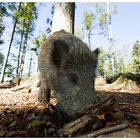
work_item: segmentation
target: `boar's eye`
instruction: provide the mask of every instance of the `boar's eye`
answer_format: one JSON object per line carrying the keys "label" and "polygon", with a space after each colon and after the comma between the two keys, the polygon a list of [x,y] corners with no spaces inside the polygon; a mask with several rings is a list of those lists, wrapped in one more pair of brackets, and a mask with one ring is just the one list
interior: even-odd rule
{"label": "boar's eye", "polygon": [[78,83],[78,76],[75,74],[69,74],[68,77],[71,83],[76,84]]}

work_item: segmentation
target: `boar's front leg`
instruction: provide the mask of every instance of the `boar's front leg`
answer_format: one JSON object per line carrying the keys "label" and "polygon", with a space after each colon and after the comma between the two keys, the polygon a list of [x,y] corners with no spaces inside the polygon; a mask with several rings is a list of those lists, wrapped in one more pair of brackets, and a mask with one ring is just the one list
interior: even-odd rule
{"label": "boar's front leg", "polygon": [[47,82],[41,79],[41,83],[38,95],[38,101],[43,104],[45,104],[49,103],[50,99],[50,88],[49,90]]}

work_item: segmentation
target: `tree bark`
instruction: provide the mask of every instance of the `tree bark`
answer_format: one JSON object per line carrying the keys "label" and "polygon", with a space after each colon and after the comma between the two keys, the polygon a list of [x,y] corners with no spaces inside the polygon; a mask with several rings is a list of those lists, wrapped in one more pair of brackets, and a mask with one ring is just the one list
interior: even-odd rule
{"label": "tree bark", "polygon": [[32,60],[32,53],[30,57],[29,69],[28,73],[28,77],[32,75],[31,74],[32,62],[33,58]]}
{"label": "tree bark", "polygon": [[114,57],[113,44],[112,36],[111,23],[111,17],[109,5],[109,2],[107,2],[106,5],[108,17],[108,22],[107,20],[108,26],[108,33],[109,47],[110,63],[111,67],[111,72],[110,70],[111,76],[114,76],[114,60],[115,62]]}
{"label": "tree bark", "polygon": [[24,42],[22,55],[21,58],[20,71],[20,77],[22,77],[24,65],[25,61],[25,57],[26,53],[27,45],[28,34],[29,24],[28,27],[26,35],[25,33],[25,38]]}
{"label": "tree bark", "polygon": [[20,62],[21,52],[23,40],[24,32],[24,28],[22,31],[20,45],[18,55],[18,60],[17,64],[16,75],[19,75],[19,68]]}
{"label": "tree bark", "polygon": [[61,3],[62,2],[58,3],[55,3],[54,15],[53,16],[52,28],[51,33],[55,32],[56,31],[60,31],[58,30],[64,29],[66,31],[70,32],[74,34],[74,21],[75,17],[74,19],[75,11],[75,3],[71,2],[65,2]]}
{"label": "tree bark", "polygon": [[91,41],[90,43],[91,39],[90,41],[91,37],[91,28],[88,33],[88,37],[89,47],[91,50]]}

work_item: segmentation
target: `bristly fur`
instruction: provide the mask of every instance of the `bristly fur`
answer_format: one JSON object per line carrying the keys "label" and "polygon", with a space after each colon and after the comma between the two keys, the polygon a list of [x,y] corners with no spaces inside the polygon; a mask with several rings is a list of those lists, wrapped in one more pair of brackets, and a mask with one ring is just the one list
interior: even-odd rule
{"label": "bristly fur", "polygon": [[86,105],[95,103],[97,100],[97,98],[94,87],[95,71],[97,60],[98,51],[94,52],[92,52],[84,42],[83,42],[77,37],[70,33],[66,32],[63,30],[64,31],[59,31],[54,33],[48,38],[46,43],[41,47],[38,58],[38,64],[39,70],[41,74],[40,76],[41,82],[38,99],[40,102],[45,103],[49,101],[50,93],[52,90],[58,101],[58,103],[62,111],[64,111],[67,115],[73,117],[71,118],[76,117],[77,112],[82,109]]}
{"label": "bristly fur", "polygon": [[76,46],[78,47],[74,47],[69,50],[69,55],[68,53],[69,57],[68,55],[68,61],[66,62],[72,62],[74,66],[75,65],[93,65],[93,67],[95,67],[97,62],[96,63],[96,58],[89,49],[90,48],[83,46],[85,47],[81,46],[83,47],[79,46]]}
{"label": "bristly fur", "polygon": [[[51,60],[57,60],[58,63],[61,61],[65,62],[63,68],[71,66],[70,67],[74,65],[74,66],[87,65],[93,66],[95,68],[97,64],[97,58],[96,54],[91,52],[91,51],[86,44],[87,43],[84,43],[78,38],[72,34],[68,33],[63,30],[61,31],[56,32],[49,37],[54,42],[55,42],[52,48],[52,52],[55,52],[52,57],[53,59]],[[56,64],[57,66],[61,64],[57,64]],[[63,54],[63,58],[62,56]]]}

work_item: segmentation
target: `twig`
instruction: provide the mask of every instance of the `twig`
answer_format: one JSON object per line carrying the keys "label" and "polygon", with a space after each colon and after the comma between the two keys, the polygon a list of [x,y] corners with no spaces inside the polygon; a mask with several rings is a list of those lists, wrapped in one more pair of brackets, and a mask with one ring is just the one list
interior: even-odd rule
{"label": "twig", "polygon": [[96,137],[103,134],[110,133],[115,131],[119,131],[124,129],[128,127],[128,122],[124,122],[124,123],[116,125],[117,126],[108,127],[110,128],[105,128],[95,131],[92,133],[86,134],[79,137]]}
{"label": "twig", "polygon": [[140,120],[140,115],[138,114],[134,114],[129,112],[125,112],[126,115],[138,120]]}
{"label": "twig", "polygon": [[94,115],[95,116],[101,112],[101,111],[108,110],[106,109],[112,107],[117,104],[117,100],[113,97],[115,96],[110,96],[106,98],[98,102],[99,103],[95,105],[91,104],[86,106],[77,113],[78,115],[79,116],[85,114],[92,114],[92,117]]}
{"label": "twig", "polygon": [[58,130],[57,134],[58,133],[60,135],[71,135],[78,131],[79,130],[80,130],[86,126],[89,122],[91,119],[88,115],[85,115],[81,117],[74,121],[67,124],[63,127],[63,129]]}
{"label": "twig", "polygon": [[18,89],[19,90],[26,88],[27,89],[32,85],[28,84],[24,84],[10,89],[8,90],[10,91],[14,91],[15,93]]}
{"label": "twig", "polygon": [[117,103],[120,105],[130,105],[130,103]]}
{"label": "twig", "polygon": [[4,84],[6,83],[2,84],[4,83],[0,84],[0,88],[11,88],[11,84],[9,83]]}

